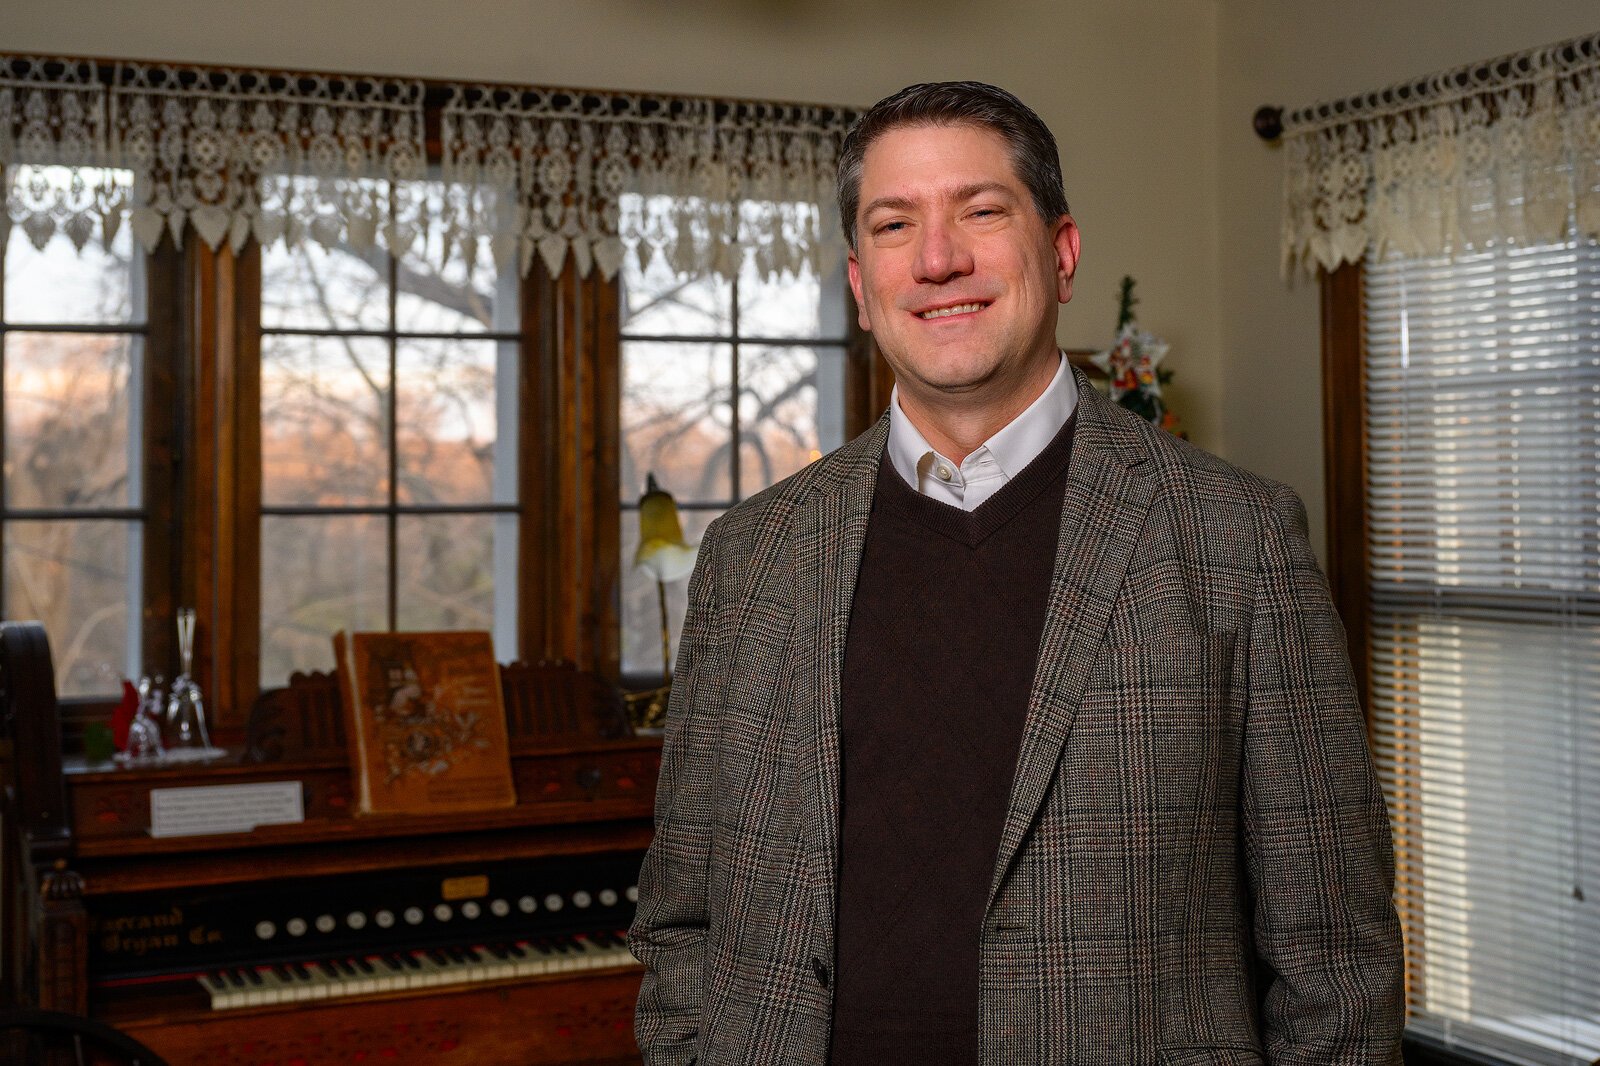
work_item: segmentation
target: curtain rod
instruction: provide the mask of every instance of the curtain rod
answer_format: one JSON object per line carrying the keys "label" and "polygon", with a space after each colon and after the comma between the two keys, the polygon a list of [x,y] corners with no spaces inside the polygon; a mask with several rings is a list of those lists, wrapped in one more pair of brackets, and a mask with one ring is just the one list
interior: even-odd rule
{"label": "curtain rod", "polygon": [[1535,81],[1542,77],[1558,77],[1578,68],[1600,63],[1600,32],[1540,48],[1510,54],[1396,84],[1382,89],[1303,107],[1287,114],[1282,106],[1265,105],[1257,109],[1252,118],[1253,129],[1263,140],[1275,141],[1288,131],[1344,120],[1358,119],[1371,112],[1429,106],[1481,92],[1503,89]]}

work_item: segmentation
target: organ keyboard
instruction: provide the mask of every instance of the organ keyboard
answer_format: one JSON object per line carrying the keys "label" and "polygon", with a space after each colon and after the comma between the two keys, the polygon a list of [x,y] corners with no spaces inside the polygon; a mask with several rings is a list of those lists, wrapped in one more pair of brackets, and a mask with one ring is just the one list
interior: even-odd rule
{"label": "organ keyboard", "polygon": [[[0,691],[11,750],[38,756],[17,761],[2,820],[9,835],[5,863],[19,856],[24,877],[5,902],[6,999],[93,1016],[130,1033],[176,1063],[256,1066],[367,1061],[538,1066],[560,1063],[637,1063],[630,1022],[641,972],[622,940],[633,915],[639,862],[647,845],[660,742],[619,729],[605,689],[571,667],[504,667],[517,807],[458,815],[354,816],[333,678],[298,675],[288,690],[267,694],[251,727],[254,759],[204,768],[112,769],[61,759],[60,731],[42,633],[9,623],[0,626]],[[148,832],[151,791],[157,788],[297,781],[303,790],[306,822],[210,836],[152,837]]]}
{"label": "organ keyboard", "polygon": [[88,931],[94,987],[105,991],[197,980],[215,1010],[437,988],[634,965],[623,941],[637,897],[635,875],[643,855],[631,852],[574,860],[562,858],[349,875],[332,884],[316,879],[198,891],[120,895],[96,908]]}
{"label": "organ keyboard", "polygon": [[625,929],[605,933],[583,934],[532,941],[522,940],[456,947],[446,947],[269,965],[254,965],[211,972],[199,978],[214,1010],[436,988],[629,965],[634,962],[624,942]]}

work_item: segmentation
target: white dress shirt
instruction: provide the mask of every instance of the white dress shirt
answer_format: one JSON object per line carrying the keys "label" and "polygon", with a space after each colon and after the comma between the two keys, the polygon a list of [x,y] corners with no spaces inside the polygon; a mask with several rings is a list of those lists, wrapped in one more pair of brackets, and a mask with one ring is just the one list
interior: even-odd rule
{"label": "white dress shirt", "polygon": [[1023,411],[958,464],[937,452],[903,412],[898,401],[898,385],[891,394],[888,458],[903,480],[921,494],[969,512],[985,502],[1036,458],[1049,444],[1075,411],[1078,390],[1064,355],[1048,387]]}

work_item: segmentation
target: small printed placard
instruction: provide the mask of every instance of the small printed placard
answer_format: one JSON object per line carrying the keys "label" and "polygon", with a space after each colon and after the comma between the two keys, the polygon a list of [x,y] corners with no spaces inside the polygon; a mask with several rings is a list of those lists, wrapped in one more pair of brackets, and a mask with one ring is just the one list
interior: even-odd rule
{"label": "small printed placard", "polygon": [[246,832],[260,825],[300,823],[304,821],[303,789],[299,780],[210,786],[152,789],[150,793],[150,833],[154,838]]}

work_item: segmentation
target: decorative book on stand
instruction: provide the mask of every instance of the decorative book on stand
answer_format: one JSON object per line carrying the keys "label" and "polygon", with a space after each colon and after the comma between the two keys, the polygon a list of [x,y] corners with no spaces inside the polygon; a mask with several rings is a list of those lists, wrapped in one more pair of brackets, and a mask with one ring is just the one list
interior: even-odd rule
{"label": "decorative book on stand", "polygon": [[490,634],[482,631],[405,633],[339,631],[333,638],[358,813],[435,813],[515,806],[503,696]]}

